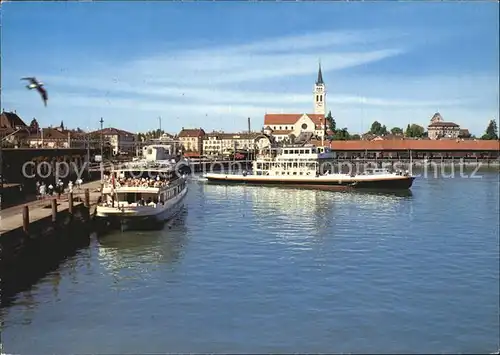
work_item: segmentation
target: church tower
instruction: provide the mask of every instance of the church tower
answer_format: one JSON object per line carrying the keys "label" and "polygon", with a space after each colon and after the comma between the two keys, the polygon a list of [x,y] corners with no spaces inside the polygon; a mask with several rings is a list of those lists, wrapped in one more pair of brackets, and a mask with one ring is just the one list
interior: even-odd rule
{"label": "church tower", "polygon": [[313,97],[314,101],[314,114],[320,114],[325,115],[326,98],[326,94],[325,85],[323,81],[321,66],[321,64],[319,64],[319,68],[317,80],[314,87]]}

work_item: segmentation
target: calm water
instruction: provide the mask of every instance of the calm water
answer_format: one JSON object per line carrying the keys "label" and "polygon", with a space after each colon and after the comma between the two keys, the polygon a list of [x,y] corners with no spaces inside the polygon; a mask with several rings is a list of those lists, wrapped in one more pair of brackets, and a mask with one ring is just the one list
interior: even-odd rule
{"label": "calm water", "polygon": [[264,187],[220,186],[192,182],[187,200],[187,214],[170,229],[159,232],[113,234],[92,242],[91,246],[65,262],[58,271],[49,275],[31,290],[20,295],[14,305],[4,311],[4,349],[9,353],[31,354],[192,352],[383,352],[426,353],[431,352],[490,353],[499,349],[499,195],[498,174],[486,173],[482,179],[421,179],[416,182],[411,196],[346,193]]}

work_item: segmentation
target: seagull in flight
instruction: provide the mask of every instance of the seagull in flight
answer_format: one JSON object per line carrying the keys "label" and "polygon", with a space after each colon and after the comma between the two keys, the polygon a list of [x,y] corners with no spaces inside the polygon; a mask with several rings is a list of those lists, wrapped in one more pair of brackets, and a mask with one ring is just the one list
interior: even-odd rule
{"label": "seagull in flight", "polygon": [[43,87],[43,83],[38,81],[35,77],[26,77],[20,79],[29,81],[29,84],[25,87],[30,90],[35,89],[36,89],[41,96],[45,106],[47,106],[48,97],[47,92]]}

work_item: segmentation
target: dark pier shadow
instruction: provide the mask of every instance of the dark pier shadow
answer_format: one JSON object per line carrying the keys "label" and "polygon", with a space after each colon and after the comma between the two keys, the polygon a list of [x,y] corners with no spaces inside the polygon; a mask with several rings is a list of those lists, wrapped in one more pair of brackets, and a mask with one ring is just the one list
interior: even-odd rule
{"label": "dark pier shadow", "polygon": [[[9,237],[15,239],[19,239],[24,238],[22,244],[14,257],[0,259],[0,285],[1,289],[0,302],[0,309],[10,306],[19,293],[29,290],[49,273],[55,271],[66,260],[76,255],[78,251],[89,246],[90,242],[91,229],[90,225],[83,225],[79,224],[60,228],[55,227],[33,237],[28,238],[21,236],[14,235]],[[0,250],[3,257],[4,250]]]}

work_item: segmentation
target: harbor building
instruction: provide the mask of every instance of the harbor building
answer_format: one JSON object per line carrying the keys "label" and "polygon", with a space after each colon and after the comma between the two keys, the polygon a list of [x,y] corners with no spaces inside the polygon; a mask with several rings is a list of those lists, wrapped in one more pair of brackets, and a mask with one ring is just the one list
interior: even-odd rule
{"label": "harbor building", "polygon": [[216,132],[211,132],[206,135],[203,140],[203,154],[206,156],[221,156],[228,155],[239,150],[248,151],[254,151],[255,147],[255,139],[262,133],[252,132],[240,132],[236,133]]}
{"label": "harbor building", "polygon": [[203,139],[206,135],[205,131],[201,128],[195,128],[189,129],[182,127],[182,129],[178,135],[178,138],[182,147],[183,152],[186,153],[183,155],[194,156],[201,156],[203,153]]}
{"label": "harbor building", "polygon": [[436,112],[431,119],[429,124],[427,128],[428,134],[429,139],[434,140],[444,138],[456,139],[460,136],[461,132],[466,131],[460,129],[460,125],[453,122],[444,121],[440,113]]}
{"label": "harbor building", "polygon": [[106,128],[88,133],[92,136],[100,139],[101,136],[103,140],[108,142],[111,147],[113,155],[123,154],[132,156],[136,154],[136,145],[137,135],[133,133],[123,130],[115,128]]}

